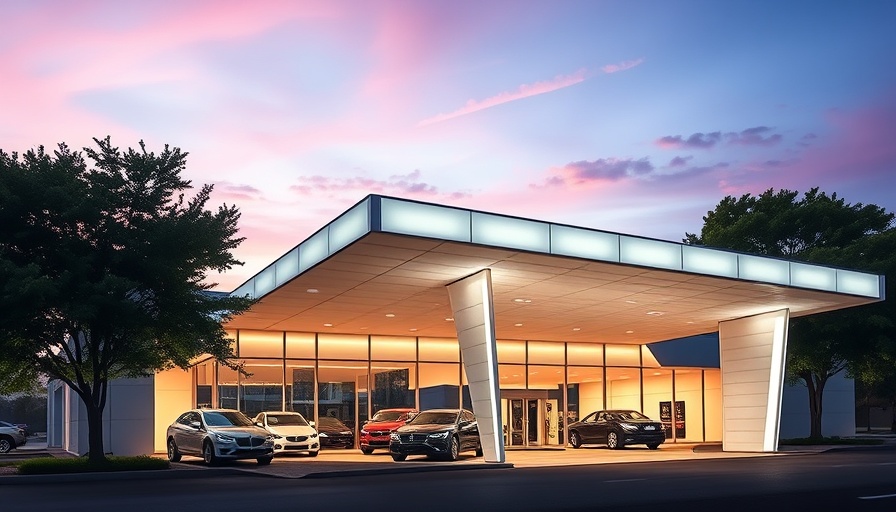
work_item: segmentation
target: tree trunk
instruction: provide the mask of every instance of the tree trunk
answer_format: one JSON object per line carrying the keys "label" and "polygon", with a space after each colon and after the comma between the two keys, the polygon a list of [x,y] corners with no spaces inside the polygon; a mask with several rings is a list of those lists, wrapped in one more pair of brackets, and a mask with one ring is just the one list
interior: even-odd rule
{"label": "tree trunk", "polygon": [[87,411],[88,427],[88,445],[89,455],[88,460],[90,464],[102,464],[106,461],[103,438],[103,410],[90,401],[85,402]]}
{"label": "tree trunk", "polygon": [[810,422],[810,439],[819,439],[823,438],[822,433],[823,395],[824,388],[826,381],[826,377],[819,377],[809,372],[807,372],[801,376],[807,384],[809,402]]}

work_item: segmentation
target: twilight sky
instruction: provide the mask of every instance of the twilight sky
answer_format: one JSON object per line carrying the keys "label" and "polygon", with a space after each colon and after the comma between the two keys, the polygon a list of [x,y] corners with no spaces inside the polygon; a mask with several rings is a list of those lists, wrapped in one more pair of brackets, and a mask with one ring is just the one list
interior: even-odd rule
{"label": "twilight sky", "polygon": [[702,227],[702,216],[725,196],[787,188],[804,192],[815,185],[852,203],[874,203],[896,212],[896,2],[889,0],[613,0],[226,1],[222,0],[0,0],[0,149],[10,152],[63,142],[79,149],[108,134],[119,147],[135,147],[141,138],[156,153],[167,143],[190,152],[186,176],[196,184],[215,183],[212,208],[222,203],[239,205],[244,243],[235,254],[247,264],[215,278],[219,289],[230,291],[370,192],[676,241]]}

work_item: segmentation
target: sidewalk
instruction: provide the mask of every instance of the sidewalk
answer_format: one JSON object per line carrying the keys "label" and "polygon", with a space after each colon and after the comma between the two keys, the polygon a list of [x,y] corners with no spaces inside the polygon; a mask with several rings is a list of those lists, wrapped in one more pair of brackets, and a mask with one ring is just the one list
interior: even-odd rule
{"label": "sidewalk", "polygon": [[[505,463],[487,463],[481,458],[464,455],[456,462],[433,461],[414,456],[403,462],[394,462],[386,451],[377,451],[372,455],[364,455],[356,450],[323,450],[318,457],[290,456],[278,457],[269,466],[257,466],[255,461],[237,461],[220,466],[206,467],[199,458],[187,457],[181,462],[172,464],[169,470],[88,473],[57,475],[16,475],[12,469],[0,466],[0,484],[25,484],[67,481],[73,482],[94,480],[98,478],[114,480],[185,478],[201,478],[234,475],[292,479],[303,478],[328,478],[390,473],[425,472],[485,469],[500,469],[651,462],[757,457],[769,457],[819,453],[827,451],[896,449],[896,435],[874,435],[886,441],[883,445],[837,445],[781,446],[778,452],[766,453],[723,452],[720,443],[671,443],[662,445],[659,450],[649,450],[645,447],[634,446],[621,450],[610,450],[605,447],[586,447],[579,449],[553,449],[507,450]],[[37,456],[72,457],[75,456],[58,449],[47,449],[45,444],[35,443],[18,448],[16,456],[20,460]],[[0,457],[0,462],[11,459],[8,454]]]}

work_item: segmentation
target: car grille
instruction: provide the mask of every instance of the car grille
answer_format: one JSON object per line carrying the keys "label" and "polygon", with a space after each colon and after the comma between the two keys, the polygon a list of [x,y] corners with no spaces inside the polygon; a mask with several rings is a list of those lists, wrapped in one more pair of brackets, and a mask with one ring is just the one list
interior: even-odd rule
{"label": "car grille", "polygon": [[427,436],[426,434],[400,434],[399,439],[401,443],[409,443],[422,442],[426,440]]}
{"label": "car grille", "polygon": [[303,442],[307,440],[309,436],[288,436],[287,435],[286,440],[290,442]]}
{"label": "car grille", "polygon": [[370,431],[367,433],[371,436],[376,437],[388,436],[390,433],[390,431]]}
{"label": "car grille", "polygon": [[262,446],[265,442],[265,438],[261,437],[257,437],[253,436],[248,438],[242,437],[236,439],[238,446],[245,447],[255,447]]}

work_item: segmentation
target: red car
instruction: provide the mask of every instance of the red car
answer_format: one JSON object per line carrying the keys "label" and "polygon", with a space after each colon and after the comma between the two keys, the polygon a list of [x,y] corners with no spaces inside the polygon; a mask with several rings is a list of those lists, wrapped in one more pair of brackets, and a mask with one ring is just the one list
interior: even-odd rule
{"label": "red car", "polygon": [[403,425],[413,418],[420,411],[410,408],[396,408],[392,409],[383,409],[374,414],[373,418],[364,424],[360,432],[360,448],[363,454],[368,455],[373,453],[374,449],[379,448],[389,449],[391,432]]}

